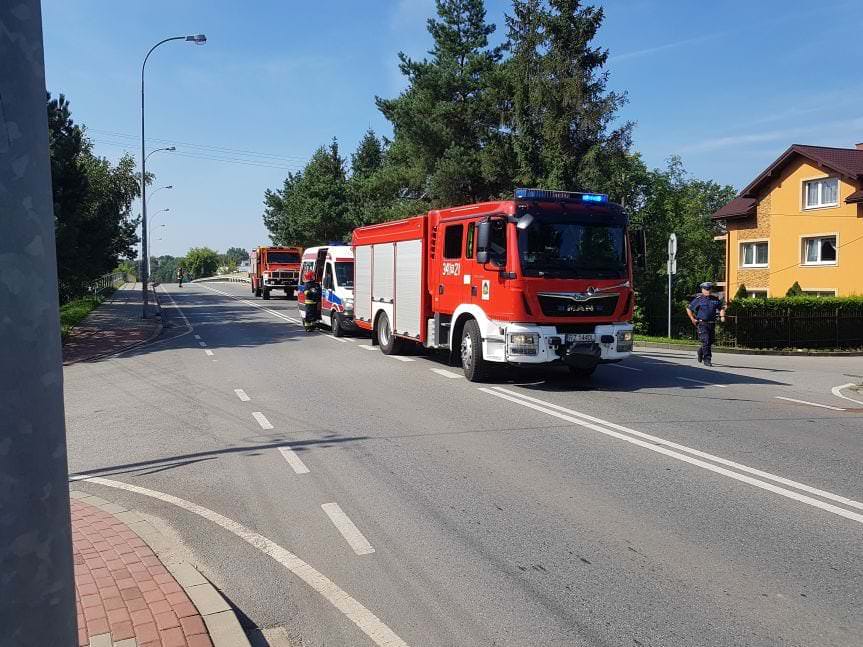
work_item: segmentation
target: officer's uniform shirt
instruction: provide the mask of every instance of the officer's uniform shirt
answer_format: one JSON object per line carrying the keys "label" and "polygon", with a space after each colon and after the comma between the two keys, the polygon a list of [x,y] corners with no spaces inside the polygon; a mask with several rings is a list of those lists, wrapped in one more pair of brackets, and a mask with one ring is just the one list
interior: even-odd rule
{"label": "officer's uniform shirt", "polygon": [[701,321],[712,322],[716,320],[722,307],[722,302],[715,297],[711,296],[699,295],[689,304],[688,309],[694,314],[697,321]]}

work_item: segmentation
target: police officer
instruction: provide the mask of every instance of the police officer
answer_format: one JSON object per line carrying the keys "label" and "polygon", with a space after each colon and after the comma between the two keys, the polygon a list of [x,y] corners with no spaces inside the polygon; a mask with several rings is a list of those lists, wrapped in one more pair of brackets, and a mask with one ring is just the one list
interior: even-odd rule
{"label": "police officer", "polygon": [[711,348],[715,338],[715,325],[718,314],[721,321],[725,321],[725,305],[716,297],[710,294],[714,284],[710,282],[700,284],[701,293],[687,306],[686,311],[690,319],[697,329],[698,338],[702,345],[697,351],[699,363],[703,362],[705,366],[712,366],[711,360],[712,356]]}

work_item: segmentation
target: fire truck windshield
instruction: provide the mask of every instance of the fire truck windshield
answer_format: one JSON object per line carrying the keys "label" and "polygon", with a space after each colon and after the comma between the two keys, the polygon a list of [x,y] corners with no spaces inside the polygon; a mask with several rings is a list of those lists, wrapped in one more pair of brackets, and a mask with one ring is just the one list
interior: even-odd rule
{"label": "fire truck windshield", "polygon": [[522,273],[526,276],[534,276],[562,278],[624,278],[626,274],[625,227],[620,224],[576,220],[570,215],[548,215],[537,215],[528,227],[517,232]]}
{"label": "fire truck windshield", "polygon": [[300,263],[301,258],[299,254],[295,252],[279,251],[267,251],[266,262],[272,264],[277,264]]}
{"label": "fire truck windshield", "polygon": [[339,286],[346,288],[353,288],[354,280],[354,262],[336,262],[335,265],[336,279]]}

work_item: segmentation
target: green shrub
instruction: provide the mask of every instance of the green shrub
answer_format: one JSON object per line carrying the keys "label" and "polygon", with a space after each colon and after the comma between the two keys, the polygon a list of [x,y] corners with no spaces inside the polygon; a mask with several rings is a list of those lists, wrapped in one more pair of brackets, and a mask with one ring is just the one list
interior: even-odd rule
{"label": "green shrub", "polygon": [[799,284],[799,282],[795,281],[792,286],[787,290],[785,297],[794,297],[803,296],[804,292]]}

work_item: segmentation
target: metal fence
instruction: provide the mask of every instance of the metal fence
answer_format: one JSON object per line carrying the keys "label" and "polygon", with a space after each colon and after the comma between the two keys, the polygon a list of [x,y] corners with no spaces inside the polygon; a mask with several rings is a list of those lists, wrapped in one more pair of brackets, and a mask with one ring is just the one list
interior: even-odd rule
{"label": "metal fence", "polygon": [[87,289],[87,293],[98,295],[109,289],[118,287],[129,281],[130,277],[125,272],[113,272],[115,273],[105,274],[95,281],[88,284]]}
{"label": "metal fence", "polygon": [[[820,349],[850,349],[863,348],[863,311],[837,311],[830,313],[817,313],[761,314],[749,313],[738,315],[727,315],[724,323],[716,322],[716,342],[718,346],[749,348],[782,349],[791,348]],[[672,338],[697,341],[696,329],[685,314],[672,316]],[[650,335],[667,336],[667,319],[657,319],[648,322],[647,331]]]}

